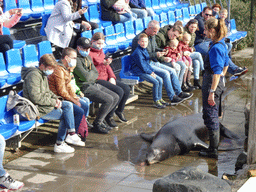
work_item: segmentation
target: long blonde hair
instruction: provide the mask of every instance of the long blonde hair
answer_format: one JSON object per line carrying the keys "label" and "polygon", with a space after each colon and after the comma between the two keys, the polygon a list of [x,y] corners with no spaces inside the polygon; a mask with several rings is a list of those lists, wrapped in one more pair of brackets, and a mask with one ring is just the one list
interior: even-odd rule
{"label": "long blonde hair", "polygon": [[213,29],[214,29],[216,33],[214,38],[212,39],[216,42],[217,42],[224,38],[227,34],[227,27],[226,27],[224,19],[220,19],[212,18],[208,20],[205,23],[205,28],[206,30]]}

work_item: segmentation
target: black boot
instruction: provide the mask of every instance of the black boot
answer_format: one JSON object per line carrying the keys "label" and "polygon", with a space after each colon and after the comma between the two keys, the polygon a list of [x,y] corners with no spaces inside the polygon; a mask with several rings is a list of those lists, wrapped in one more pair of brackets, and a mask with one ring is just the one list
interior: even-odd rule
{"label": "black boot", "polygon": [[200,89],[202,89],[202,87],[200,83],[200,80],[198,79],[194,79],[194,86],[196,86]]}
{"label": "black boot", "polygon": [[220,134],[219,136],[219,130],[214,130],[216,131],[209,130],[209,136],[210,144],[209,148],[205,150],[201,150],[199,153],[200,156],[212,158],[218,159],[218,147]]}
{"label": "black boot", "polygon": [[186,83],[183,83],[182,87],[181,87],[183,92],[191,92],[196,89],[189,87],[188,87]]}
{"label": "black boot", "polygon": [[199,87],[195,86],[192,85],[190,81],[187,81],[186,83],[188,87],[194,88],[194,90],[199,89]]}

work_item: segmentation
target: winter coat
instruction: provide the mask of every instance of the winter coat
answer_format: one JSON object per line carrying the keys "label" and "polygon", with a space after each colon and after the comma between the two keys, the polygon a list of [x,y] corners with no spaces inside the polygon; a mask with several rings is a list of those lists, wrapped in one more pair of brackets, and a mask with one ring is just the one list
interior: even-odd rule
{"label": "winter coat", "polygon": [[113,7],[113,5],[119,0],[102,0],[100,1],[101,11],[101,19],[105,21],[111,21],[117,23],[120,21],[120,17],[119,15]]}
{"label": "winter coat", "polygon": [[24,81],[23,84],[23,96],[28,99],[34,104],[35,104],[38,109],[40,113],[40,116],[43,116],[47,114],[53,110],[56,104],[56,98],[60,98],[52,92],[49,88],[48,80],[46,75],[45,75],[43,71],[36,67],[23,67],[21,72],[21,76]]}
{"label": "winter coat", "polygon": [[45,28],[45,32],[49,41],[58,46],[63,48],[68,47],[73,33],[73,27],[74,25],[73,20],[80,18],[80,14],[78,12],[72,13],[71,10],[71,6],[68,0],[59,0],[55,5],[50,17],[49,18],[47,22],[47,24]]}

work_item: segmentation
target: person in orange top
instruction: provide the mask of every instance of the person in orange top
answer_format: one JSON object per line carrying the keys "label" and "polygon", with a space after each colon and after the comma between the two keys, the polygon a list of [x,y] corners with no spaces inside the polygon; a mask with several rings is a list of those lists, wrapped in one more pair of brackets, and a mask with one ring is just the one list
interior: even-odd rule
{"label": "person in orange top", "polygon": [[99,32],[98,32],[93,35],[93,36],[91,40],[91,44],[92,44],[89,55],[92,59],[93,63],[98,71],[99,75],[97,79],[97,83],[98,83],[114,92],[119,95],[119,100],[117,104],[117,108],[115,108],[109,113],[105,119],[107,123],[110,127],[117,127],[117,125],[114,120],[113,116],[115,112],[121,122],[127,122],[123,112],[124,110],[125,104],[128,98],[129,98],[130,88],[129,86],[116,79],[116,77],[110,65],[112,61],[112,58],[107,58],[102,49],[104,44],[105,39],[103,34]]}

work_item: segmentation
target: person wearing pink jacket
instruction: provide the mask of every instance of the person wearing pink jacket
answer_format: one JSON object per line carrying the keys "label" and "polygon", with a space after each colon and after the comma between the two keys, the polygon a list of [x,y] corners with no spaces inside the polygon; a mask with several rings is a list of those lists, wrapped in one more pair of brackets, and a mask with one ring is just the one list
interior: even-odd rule
{"label": "person wearing pink jacket", "polygon": [[5,55],[4,53],[10,49],[14,48],[13,47],[13,41],[9,35],[3,35],[3,27],[11,28],[12,27],[19,21],[22,15],[22,9],[18,8],[9,10],[4,13],[3,12],[3,4],[2,0],[0,0],[0,52],[1,52]]}

